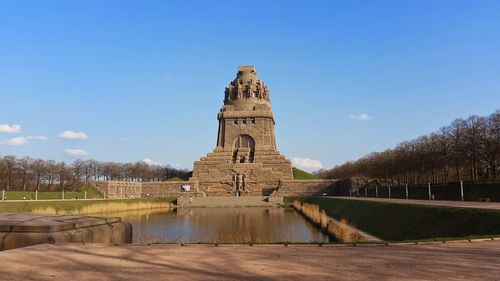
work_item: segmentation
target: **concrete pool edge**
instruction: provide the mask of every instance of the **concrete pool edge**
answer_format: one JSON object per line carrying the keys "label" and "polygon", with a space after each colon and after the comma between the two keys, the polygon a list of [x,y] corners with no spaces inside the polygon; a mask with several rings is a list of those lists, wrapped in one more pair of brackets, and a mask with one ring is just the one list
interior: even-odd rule
{"label": "concrete pool edge", "polygon": [[0,213],[0,251],[41,244],[51,244],[64,242],[87,243],[130,243],[132,240],[132,226],[128,223],[124,222],[118,217],[98,217],[66,215],[43,215],[21,212],[8,212],[6,213]]}

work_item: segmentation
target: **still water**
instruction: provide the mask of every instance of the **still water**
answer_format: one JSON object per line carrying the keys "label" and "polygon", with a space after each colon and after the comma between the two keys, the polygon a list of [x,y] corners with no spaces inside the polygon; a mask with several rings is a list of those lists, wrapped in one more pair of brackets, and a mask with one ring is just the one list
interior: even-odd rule
{"label": "still water", "polygon": [[290,208],[256,207],[246,208],[182,208],[172,211],[163,211],[159,212],[149,211],[140,211],[110,214],[114,216],[121,216],[123,221],[130,222],[133,227],[133,237],[134,243],[250,243],[303,242],[328,242],[329,238],[314,227],[300,215]]}

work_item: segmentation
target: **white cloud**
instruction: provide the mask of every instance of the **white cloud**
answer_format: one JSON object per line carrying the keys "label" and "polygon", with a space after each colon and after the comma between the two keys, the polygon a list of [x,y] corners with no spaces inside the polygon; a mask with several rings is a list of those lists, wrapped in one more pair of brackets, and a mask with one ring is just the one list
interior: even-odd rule
{"label": "white cloud", "polygon": [[90,154],[88,152],[82,149],[66,149],[65,152],[67,156],[75,158],[87,156]]}
{"label": "white cloud", "polygon": [[19,146],[27,144],[30,140],[44,141],[48,140],[48,138],[44,136],[30,136],[24,137],[17,137],[6,139],[1,139],[0,141],[0,145],[17,146]]}
{"label": "white cloud", "polygon": [[8,124],[0,124],[0,132],[7,133],[17,133],[21,132],[21,126],[17,124],[10,125]]}
{"label": "white cloud", "polygon": [[365,113],[361,113],[363,114],[355,115],[349,115],[350,118],[356,120],[365,121],[370,120],[374,117],[372,117]]}
{"label": "white cloud", "polygon": [[298,167],[296,168],[302,169],[308,171],[315,171],[323,168],[323,166],[320,161],[315,159],[305,158],[294,157],[292,160],[293,166]]}
{"label": "white cloud", "polygon": [[25,144],[28,143],[28,139],[25,137],[15,137],[13,138],[0,140],[0,145],[16,146],[20,146]]}
{"label": "white cloud", "polygon": [[72,140],[84,140],[89,138],[89,137],[86,133],[82,132],[78,132],[67,130],[59,134],[59,137],[63,139]]}
{"label": "white cloud", "polygon": [[48,139],[48,137],[44,136],[28,136],[27,138],[28,140],[32,140],[47,141]]}
{"label": "white cloud", "polygon": [[149,158],[146,158],[141,161],[149,165],[158,165],[158,163],[156,163],[156,162]]}

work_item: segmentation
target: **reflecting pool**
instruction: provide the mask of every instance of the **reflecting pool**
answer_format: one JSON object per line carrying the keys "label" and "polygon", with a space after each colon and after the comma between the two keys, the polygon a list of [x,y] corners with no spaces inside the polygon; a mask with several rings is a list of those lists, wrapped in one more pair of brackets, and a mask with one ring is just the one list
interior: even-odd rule
{"label": "reflecting pool", "polygon": [[313,226],[300,215],[290,208],[258,207],[249,207],[247,208],[182,208],[172,211],[137,211],[108,214],[112,216],[121,216],[123,221],[132,223],[133,228],[133,243],[251,243],[306,242],[328,242],[330,238]]}

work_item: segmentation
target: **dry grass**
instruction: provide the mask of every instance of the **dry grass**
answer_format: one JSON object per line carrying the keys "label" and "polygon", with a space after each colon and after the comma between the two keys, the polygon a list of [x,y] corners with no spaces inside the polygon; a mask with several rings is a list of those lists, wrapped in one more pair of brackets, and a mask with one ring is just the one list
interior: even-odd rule
{"label": "dry grass", "polygon": [[325,230],[327,229],[328,219],[328,218],[326,214],[325,210],[321,210],[320,213],[320,224],[321,228]]}
{"label": "dry grass", "polygon": [[198,237],[196,236],[191,239],[186,239],[181,237],[175,238],[171,238],[163,237],[152,234],[142,235],[138,237],[134,240],[134,243],[142,244],[161,243],[197,243],[220,244],[258,244],[281,243],[294,243],[291,241],[296,241],[293,233],[286,237],[284,237],[282,241],[276,241],[270,236],[258,237],[254,237],[249,233],[218,233],[217,236],[209,238],[205,236]]}
{"label": "dry grass", "polygon": [[363,236],[356,228],[352,226],[345,219],[341,219],[338,223],[327,217],[325,210],[320,210],[319,205],[307,203],[302,204],[299,200],[294,200],[293,207],[316,225],[340,242],[345,243],[356,243],[362,240]]}
{"label": "dry grass", "polygon": [[172,208],[174,206],[168,202],[163,202],[135,201],[133,202],[99,202],[76,209],[70,210],[63,210],[52,207],[37,208],[33,209],[32,213],[43,214],[75,215],[102,214],[124,211],[137,210],[143,210],[162,209],[167,210]]}
{"label": "dry grass", "polygon": [[330,220],[327,225],[327,231],[338,240],[343,243],[356,243],[364,239],[360,232],[350,225],[345,219],[342,219],[338,222]]}

